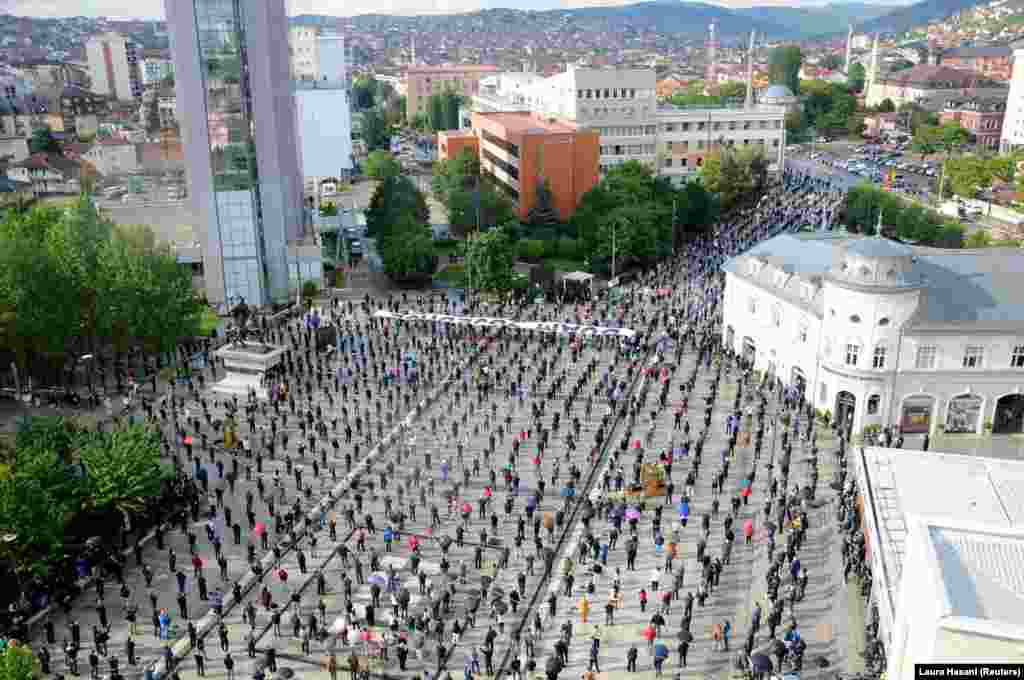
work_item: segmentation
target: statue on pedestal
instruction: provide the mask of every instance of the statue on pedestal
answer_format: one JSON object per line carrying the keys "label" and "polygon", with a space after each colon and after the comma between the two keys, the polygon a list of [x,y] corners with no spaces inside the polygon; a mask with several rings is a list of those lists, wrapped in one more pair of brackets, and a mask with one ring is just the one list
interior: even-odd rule
{"label": "statue on pedestal", "polygon": [[238,347],[244,347],[248,332],[247,324],[251,313],[248,306],[245,302],[244,298],[240,298],[240,302],[230,311],[235,325],[231,341],[232,345]]}

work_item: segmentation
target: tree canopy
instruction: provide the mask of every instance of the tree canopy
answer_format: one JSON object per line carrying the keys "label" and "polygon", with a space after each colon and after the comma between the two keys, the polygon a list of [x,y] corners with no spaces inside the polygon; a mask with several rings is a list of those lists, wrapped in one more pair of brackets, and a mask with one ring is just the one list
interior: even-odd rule
{"label": "tree canopy", "polygon": [[970,133],[966,130],[956,121],[948,121],[941,125],[923,125],[917,128],[912,139],[912,148],[924,156],[931,155],[943,151],[950,154],[967,144],[971,137]]}
{"label": "tree canopy", "polygon": [[377,109],[368,109],[362,113],[361,133],[362,137],[366,144],[368,152],[380,149],[387,150],[390,148],[390,143],[391,129],[386,120],[383,113]]}
{"label": "tree canopy", "polygon": [[202,305],[193,292],[190,272],[180,266],[169,247],[157,245],[149,228],[116,226],[98,214],[90,200],[84,197],[71,207],[36,206],[25,212],[9,211],[0,223],[0,344],[23,371],[42,373],[52,385],[54,374],[63,379],[63,369],[74,364],[74,358],[83,353],[125,352],[135,348],[152,355],[173,350],[180,339],[197,334]]}
{"label": "tree canopy", "polygon": [[512,241],[507,230],[500,226],[476,235],[465,242],[465,265],[469,282],[475,289],[505,291],[512,286],[514,280],[513,269],[515,253]]}
{"label": "tree canopy", "polygon": [[850,90],[854,92],[861,92],[864,88],[866,81],[866,71],[864,66],[858,62],[854,62],[850,67],[847,76],[847,80]]}
{"label": "tree canopy", "polygon": [[365,174],[369,177],[374,179],[381,180],[391,176],[395,176],[401,174],[401,166],[398,160],[388,151],[380,149],[374,151],[369,154],[365,163]]}
{"label": "tree canopy", "polygon": [[79,428],[71,421],[60,418],[36,417],[23,421],[17,434],[15,448],[0,480],[0,532],[17,536],[17,540],[4,545],[4,549],[17,570],[25,575],[42,577],[66,553],[65,543],[78,537],[69,535],[76,518],[82,515],[114,517],[113,525],[120,526],[124,517],[136,517],[154,499],[160,496],[164,482],[172,473],[160,463],[160,437],[158,432],[143,425],[116,426],[113,431],[101,432]]}
{"label": "tree canopy", "polygon": [[800,94],[800,80],[799,75],[803,62],[803,56],[799,46],[780,46],[772,50],[769,59],[769,79],[771,83],[785,85],[791,89],[794,94]]}
{"label": "tree canopy", "polygon": [[962,225],[920,205],[906,201],[869,183],[865,183],[849,189],[844,206],[845,223],[852,232],[874,235],[881,211],[883,227],[886,231],[885,235],[920,244],[948,248],[962,248],[964,232]]}
{"label": "tree canopy", "polygon": [[435,197],[446,207],[451,230],[458,234],[467,234],[479,228],[485,230],[498,226],[505,226],[518,231],[518,219],[511,203],[490,180],[480,174],[479,160],[470,150],[464,150],[454,158],[437,162],[434,167],[432,185]]}
{"label": "tree canopy", "polygon": [[716,213],[714,203],[698,183],[677,190],[666,178],[656,177],[648,167],[634,160],[612,167],[599,184],[585,194],[571,221],[579,237],[581,253],[588,258],[594,273],[610,273],[613,249],[615,256],[617,273],[637,264],[645,264],[666,256],[687,236],[703,233],[712,225]]}
{"label": "tree canopy", "polygon": [[737,150],[730,149],[715,151],[705,157],[701,172],[701,181],[708,191],[717,196],[722,210],[727,211],[737,206],[743,199],[759,195],[763,190],[767,182],[768,161],[760,150],[750,147]]}
{"label": "tree canopy", "polygon": [[29,647],[16,641],[10,640],[0,652],[0,680],[34,680],[42,676],[40,663]]}

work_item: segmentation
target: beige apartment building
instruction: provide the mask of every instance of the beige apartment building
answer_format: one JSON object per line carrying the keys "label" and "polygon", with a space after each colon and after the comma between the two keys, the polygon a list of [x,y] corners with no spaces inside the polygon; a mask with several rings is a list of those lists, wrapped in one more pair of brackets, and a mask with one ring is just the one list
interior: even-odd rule
{"label": "beige apartment building", "polygon": [[485,76],[499,72],[499,67],[491,65],[457,65],[453,66],[410,66],[405,73],[405,85],[407,101],[407,115],[410,119],[420,113],[426,113],[427,101],[431,94],[438,94],[448,90],[471,97],[478,93],[480,79]]}

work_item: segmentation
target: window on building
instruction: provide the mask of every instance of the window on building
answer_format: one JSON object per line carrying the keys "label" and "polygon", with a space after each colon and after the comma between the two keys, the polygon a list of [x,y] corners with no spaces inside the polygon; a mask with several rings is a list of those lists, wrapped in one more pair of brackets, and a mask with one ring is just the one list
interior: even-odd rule
{"label": "window on building", "polygon": [[866,407],[868,415],[877,415],[879,411],[880,405],[880,395],[875,394],[870,396],[867,402],[867,406]]}
{"label": "window on building", "polygon": [[984,349],[982,346],[970,345],[965,348],[962,364],[964,368],[981,368],[983,360],[983,355]]}
{"label": "window on building", "polygon": [[680,161],[679,165],[684,168],[687,167],[688,163],[688,159],[684,158],[683,157]]}
{"label": "window on building", "polygon": [[828,391],[827,386],[824,382],[820,384],[819,397],[819,402],[823,403],[827,402],[828,396]]}
{"label": "window on building", "polygon": [[714,122],[713,125],[712,130],[717,131],[721,129],[721,123],[719,122]]}
{"label": "window on building", "polygon": [[860,319],[859,315],[854,314],[849,317],[850,324],[851,323],[857,324],[861,322],[861,317]]}
{"label": "window on building", "polygon": [[705,130],[705,125],[707,125],[703,122],[698,122],[697,125],[697,131],[701,131]]}
{"label": "window on building", "polygon": [[937,347],[933,345],[918,346],[915,361],[915,367],[918,369],[934,369],[936,365],[937,351]]}
{"label": "window on building", "polygon": [[772,322],[775,327],[781,327],[782,323],[782,310],[781,306],[775,305],[772,309]]}
{"label": "window on building", "polygon": [[849,366],[856,366],[858,362],[860,346],[855,343],[847,343],[845,351],[845,364]]}
{"label": "window on building", "polygon": [[797,340],[801,343],[806,343],[808,338],[808,325],[805,323],[801,323],[798,328]]}
{"label": "window on building", "polygon": [[749,121],[745,121],[744,120],[742,129],[745,130],[750,130],[751,128],[751,122]]}
{"label": "window on building", "polygon": [[757,299],[751,296],[748,300],[748,312],[751,314],[756,314],[757,310]]}
{"label": "window on building", "polygon": [[1014,345],[1011,354],[1011,368],[1024,368],[1024,345]]}
{"label": "window on building", "polygon": [[671,158],[668,158],[664,159],[664,167],[673,167],[673,159]]}
{"label": "window on building", "polygon": [[684,123],[681,123],[681,128],[683,132],[688,132],[690,128],[690,123],[686,122],[682,122]]}
{"label": "window on building", "polygon": [[886,357],[886,347],[882,346],[877,346],[874,350],[872,365],[874,369],[882,369],[885,367]]}
{"label": "window on building", "polygon": [[885,326],[889,325],[890,321],[888,317],[884,317],[880,319],[879,318],[878,325],[881,326]]}

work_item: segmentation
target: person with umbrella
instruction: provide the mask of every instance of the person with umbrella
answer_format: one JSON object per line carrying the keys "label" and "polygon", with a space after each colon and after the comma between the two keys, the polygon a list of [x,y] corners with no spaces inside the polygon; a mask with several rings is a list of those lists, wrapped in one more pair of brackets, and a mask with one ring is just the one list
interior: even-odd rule
{"label": "person with umbrella", "polygon": [[677,646],[677,650],[680,666],[685,668],[687,664],[687,657],[690,643],[692,642],[693,636],[688,630],[682,630],[679,635],[679,642]]}

